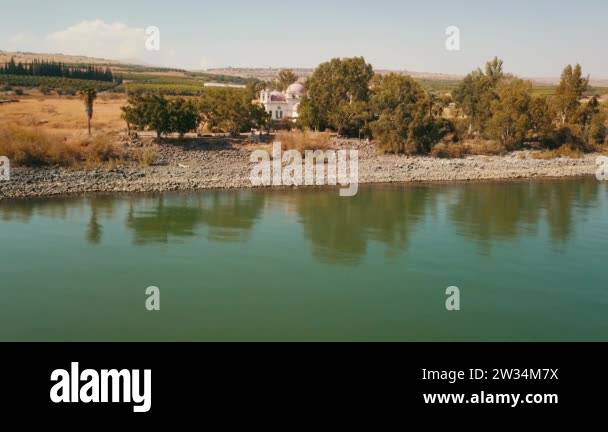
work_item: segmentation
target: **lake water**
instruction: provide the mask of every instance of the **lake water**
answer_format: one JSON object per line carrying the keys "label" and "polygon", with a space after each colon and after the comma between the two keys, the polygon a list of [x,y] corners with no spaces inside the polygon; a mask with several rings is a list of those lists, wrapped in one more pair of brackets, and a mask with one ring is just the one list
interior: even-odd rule
{"label": "lake water", "polygon": [[[559,181],[362,187],[356,198],[340,198],[336,190],[206,192],[181,194],[99,196],[6,202],[0,203],[0,341],[203,341],[228,340],[505,341],[608,341],[608,185],[591,178]],[[145,309],[145,289],[150,286],[160,287],[161,311],[151,313]],[[461,292],[461,312],[446,311],[446,287],[457,286]]]}

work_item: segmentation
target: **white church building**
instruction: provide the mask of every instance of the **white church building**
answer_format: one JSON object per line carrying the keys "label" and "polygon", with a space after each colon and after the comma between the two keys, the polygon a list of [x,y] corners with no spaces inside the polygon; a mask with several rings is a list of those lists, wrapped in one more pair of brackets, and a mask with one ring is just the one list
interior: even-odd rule
{"label": "white church building", "polygon": [[294,83],[289,86],[285,92],[263,90],[260,94],[260,102],[265,108],[267,112],[271,114],[272,120],[276,121],[287,120],[295,121],[298,117],[298,111],[300,102],[305,93],[305,87],[300,83]]}

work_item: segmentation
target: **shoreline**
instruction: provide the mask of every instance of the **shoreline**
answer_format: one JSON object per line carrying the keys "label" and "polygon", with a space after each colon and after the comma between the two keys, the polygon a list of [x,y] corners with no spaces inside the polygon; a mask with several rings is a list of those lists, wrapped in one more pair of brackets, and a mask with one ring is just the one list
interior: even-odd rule
{"label": "shoreline", "polygon": [[[278,186],[252,187],[249,178],[251,167],[249,160],[252,150],[243,146],[229,146],[219,149],[202,147],[191,142],[178,145],[162,143],[159,149],[159,164],[144,168],[131,166],[109,169],[78,170],[65,168],[11,168],[11,180],[0,182],[0,202],[7,200],[81,195],[85,194],[154,193],[177,191],[231,190],[238,189],[297,189],[293,187]],[[373,145],[354,141],[339,147],[359,149],[359,185],[477,182],[515,180],[571,178],[595,175],[597,154],[587,154],[579,159],[560,158],[550,159],[534,159],[528,150],[514,152],[503,156],[470,156],[460,159],[440,159],[426,156],[378,155]],[[316,188],[320,186],[300,186],[300,190]]]}

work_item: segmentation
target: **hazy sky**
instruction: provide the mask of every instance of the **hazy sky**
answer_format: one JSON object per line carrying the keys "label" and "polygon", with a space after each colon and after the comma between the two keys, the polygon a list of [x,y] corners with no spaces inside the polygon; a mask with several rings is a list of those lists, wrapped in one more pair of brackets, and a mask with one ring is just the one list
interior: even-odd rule
{"label": "hazy sky", "polygon": [[[87,55],[119,59],[139,59],[150,63],[192,69],[232,66],[279,67],[312,67],[333,57],[362,55],[377,68],[463,74],[479,66],[496,55],[504,59],[506,71],[529,77],[558,76],[564,64],[580,62],[586,72],[597,78],[608,78],[608,0],[509,0],[431,1],[385,0],[349,1],[315,0],[292,1],[288,0],[170,0],[105,0],[101,1],[63,0],[0,0],[0,49]],[[146,52],[144,41],[144,29],[154,25],[160,29],[161,47],[160,52]],[[451,52],[445,49],[445,31],[448,26],[457,26],[461,32],[461,51]]]}

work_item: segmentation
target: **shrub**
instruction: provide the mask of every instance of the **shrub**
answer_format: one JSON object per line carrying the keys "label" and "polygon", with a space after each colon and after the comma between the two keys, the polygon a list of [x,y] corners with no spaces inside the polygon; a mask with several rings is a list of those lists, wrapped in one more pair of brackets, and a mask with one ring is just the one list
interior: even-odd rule
{"label": "shrub", "polygon": [[507,153],[507,149],[500,143],[496,141],[479,139],[476,139],[468,142],[467,143],[468,148],[471,155],[484,155],[488,156],[493,155],[503,155]]}
{"label": "shrub", "polygon": [[288,150],[296,150],[303,152],[306,150],[324,150],[329,148],[331,144],[331,135],[327,132],[313,132],[306,130],[302,131],[297,130],[289,132],[280,132],[277,134],[276,141],[280,142],[283,151]]}
{"label": "shrub", "polygon": [[546,150],[539,152],[532,153],[532,157],[536,159],[552,159],[561,157],[568,158],[576,159],[580,158],[584,155],[581,150],[570,145],[563,145],[558,148],[553,150]]}
{"label": "shrub", "polygon": [[169,128],[171,132],[177,132],[182,139],[184,134],[194,130],[197,128],[199,120],[199,114],[195,104],[182,98],[181,98],[170,101],[168,106],[169,114]]}
{"label": "shrub", "polygon": [[371,102],[372,110],[376,119],[371,124],[371,131],[381,150],[392,153],[425,154],[430,152],[434,144],[440,140],[446,134],[453,131],[454,127],[448,119],[435,119],[429,109],[432,101],[420,85],[410,77],[393,74],[383,76],[377,76],[373,81]]}
{"label": "shrub", "polygon": [[9,158],[11,162],[18,166],[44,166],[51,165],[70,166],[77,162],[79,158],[79,150],[72,145],[68,144],[66,140],[48,134],[37,128],[21,128],[14,126],[4,126],[0,128],[0,154]]}
{"label": "shrub", "polygon": [[449,143],[440,143],[433,146],[431,152],[431,156],[439,158],[462,158],[471,153],[468,145],[463,144]]}
{"label": "shrub", "polygon": [[103,136],[97,136],[92,138],[81,141],[79,144],[81,158],[88,164],[96,165],[102,163],[118,160],[123,156],[123,153],[115,143],[113,137]]}
{"label": "shrub", "polygon": [[149,166],[155,163],[158,159],[158,151],[156,146],[146,146],[138,148],[131,150],[131,158],[137,162],[142,166]]}
{"label": "shrub", "polygon": [[[128,155],[123,148],[115,144],[116,137],[109,135],[98,136],[81,140],[74,140],[70,141],[65,138],[51,134],[35,127],[1,126],[0,131],[0,154],[8,157],[15,166],[39,167],[44,166],[62,166],[66,167],[82,165],[97,166],[126,159]],[[145,155],[141,160],[150,160],[151,155]]]}
{"label": "shrub", "polygon": [[130,94],[127,106],[122,107],[122,118],[126,121],[129,128],[133,126],[138,129],[147,129],[155,130],[158,138],[165,134],[174,132],[178,133],[181,138],[186,133],[197,129],[199,121],[199,112],[195,104],[182,98],[172,99],[170,100],[159,94]]}

